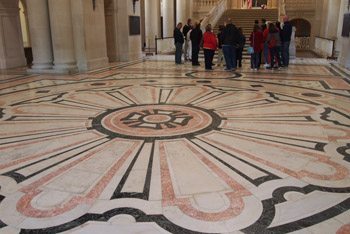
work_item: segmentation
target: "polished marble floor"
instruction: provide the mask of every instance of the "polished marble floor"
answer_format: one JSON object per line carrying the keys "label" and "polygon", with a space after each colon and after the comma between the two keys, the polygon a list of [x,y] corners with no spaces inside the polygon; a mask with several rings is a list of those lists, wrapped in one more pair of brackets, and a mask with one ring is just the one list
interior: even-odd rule
{"label": "polished marble floor", "polygon": [[224,72],[222,68],[216,68],[214,72],[205,72],[203,67],[193,68],[189,65],[176,65],[169,61],[144,61],[73,76],[29,75],[16,71],[0,75],[0,233],[231,233],[350,233],[350,82],[339,76],[327,65],[291,65],[288,70],[252,72],[246,65],[235,73]]}

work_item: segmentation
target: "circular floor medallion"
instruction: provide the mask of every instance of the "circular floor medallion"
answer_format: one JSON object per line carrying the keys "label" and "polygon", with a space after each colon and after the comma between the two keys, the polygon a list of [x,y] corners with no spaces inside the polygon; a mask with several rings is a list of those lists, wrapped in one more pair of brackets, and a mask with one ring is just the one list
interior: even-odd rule
{"label": "circular floor medallion", "polygon": [[143,139],[147,138],[158,139],[171,139],[200,134],[211,130],[219,125],[221,121],[218,115],[211,111],[190,106],[174,105],[145,105],[141,106],[133,106],[114,110],[110,110],[93,119],[93,127],[97,130],[112,137],[119,137],[131,139]]}

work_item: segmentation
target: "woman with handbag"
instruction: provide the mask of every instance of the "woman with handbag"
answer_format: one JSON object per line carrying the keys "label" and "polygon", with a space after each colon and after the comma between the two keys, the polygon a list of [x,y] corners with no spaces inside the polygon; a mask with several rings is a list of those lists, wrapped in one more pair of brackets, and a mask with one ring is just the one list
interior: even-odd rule
{"label": "woman with handbag", "polygon": [[254,29],[250,37],[250,46],[248,49],[248,53],[251,54],[251,69],[256,71],[257,70],[260,68],[260,57],[262,49],[262,46],[264,42],[263,38],[263,34],[260,29],[259,25],[254,25]]}

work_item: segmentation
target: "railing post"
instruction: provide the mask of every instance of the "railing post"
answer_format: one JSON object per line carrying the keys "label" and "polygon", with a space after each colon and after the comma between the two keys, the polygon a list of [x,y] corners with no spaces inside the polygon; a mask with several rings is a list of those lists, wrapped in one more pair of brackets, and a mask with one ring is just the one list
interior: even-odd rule
{"label": "railing post", "polygon": [[155,53],[157,56],[157,37],[155,35]]}

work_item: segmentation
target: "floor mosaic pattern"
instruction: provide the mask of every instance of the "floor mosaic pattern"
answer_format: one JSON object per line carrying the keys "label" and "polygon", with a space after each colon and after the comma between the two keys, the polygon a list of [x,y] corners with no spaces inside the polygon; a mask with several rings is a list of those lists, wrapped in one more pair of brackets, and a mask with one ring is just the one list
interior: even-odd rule
{"label": "floor mosaic pattern", "polygon": [[350,82],[340,77],[326,65],[293,65],[287,70],[252,72],[246,67],[234,73],[224,72],[221,67],[212,72],[204,72],[202,67],[193,68],[189,65],[179,66],[167,61],[148,61],[72,76],[45,76],[14,74],[0,75],[0,233],[259,233],[350,233]]}

